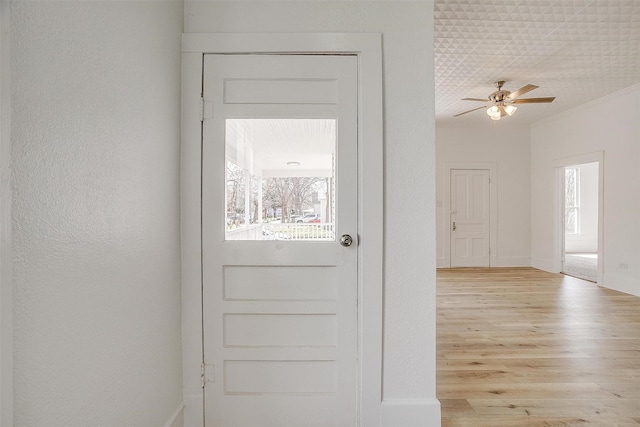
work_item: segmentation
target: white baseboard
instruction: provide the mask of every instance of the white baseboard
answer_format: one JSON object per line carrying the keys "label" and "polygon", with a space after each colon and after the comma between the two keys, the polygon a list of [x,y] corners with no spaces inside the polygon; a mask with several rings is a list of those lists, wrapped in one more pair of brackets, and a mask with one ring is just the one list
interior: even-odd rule
{"label": "white baseboard", "polygon": [[497,261],[496,267],[530,267],[532,263],[530,258],[526,257],[499,257],[495,260]]}
{"label": "white baseboard", "polygon": [[[381,427],[441,427],[441,419],[440,403],[437,399],[392,399],[381,402]],[[197,416],[193,416],[185,415],[185,405],[183,404],[178,409],[174,415],[165,425],[165,427],[185,427],[202,425],[201,415],[202,411],[193,411],[193,407],[191,412],[199,412]]]}
{"label": "white baseboard", "polygon": [[531,258],[531,267],[532,267],[545,271],[553,273],[558,273],[558,272],[553,261],[554,260],[549,259]]}
{"label": "white baseboard", "polygon": [[625,293],[636,296],[640,296],[640,280],[635,279],[611,274],[604,274],[602,278],[602,283],[598,284],[603,287]]}
{"label": "white baseboard", "polygon": [[203,412],[204,411],[203,404],[203,394],[198,394],[194,395],[183,395],[184,403],[184,427],[201,427],[204,425]]}
{"label": "white baseboard", "polygon": [[441,419],[440,402],[435,399],[394,399],[384,400],[381,404],[381,427],[441,427]]}
{"label": "white baseboard", "polygon": [[[532,266],[531,258],[526,257],[491,257],[491,267],[528,267]],[[436,258],[436,268],[449,268],[449,265],[445,263],[445,258]]]}
{"label": "white baseboard", "polygon": [[184,403],[181,403],[171,416],[169,418],[163,427],[184,427]]}

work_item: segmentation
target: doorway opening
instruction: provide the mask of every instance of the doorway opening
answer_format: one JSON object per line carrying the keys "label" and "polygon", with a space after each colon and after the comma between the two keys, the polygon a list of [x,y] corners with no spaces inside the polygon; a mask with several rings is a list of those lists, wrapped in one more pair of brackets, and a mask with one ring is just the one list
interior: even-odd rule
{"label": "doorway opening", "polygon": [[[556,172],[556,199],[554,245],[554,271],[594,282],[601,285],[603,276],[603,249],[604,231],[603,220],[604,204],[603,200],[604,176],[604,151],[599,151],[555,160],[554,165]],[[595,264],[595,277],[593,272]]]}
{"label": "doorway opening", "polygon": [[589,162],[564,167],[564,220],[562,273],[575,277],[597,283],[599,230],[599,199],[598,195],[599,171],[599,162]]}
{"label": "doorway opening", "polygon": [[[361,422],[327,422],[323,424],[379,425],[382,375],[382,269],[383,227],[382,60],[380,34],[273,34],[184,34],[183,43],[182,168],[181,172],[183,273],[183,349],[185,424],[204,425],[204,413],[217,414],[216,408],[205,412],[205,402],[219,404],[226,416],[232,409],[240,416],[256,416],[256,400],[271,401],[264,410],[280,418],[279,427],[283,412],[276,409],[278,401],[288,412],[305,413],[301,401],[338,402],[340,409],[321,411],[324,418],[348,417]],[[299,98],[269,102],[247,102],[246,97],[281,95],[284,91],[257,90],[267,84],[283,84],[282,76],[252,78],[253,73],[274,69],[263,66],[231,67],[245,74],[224,80],[234,91],[208,93],[224,86],[214,83],[216,72],[203,89],[204,71],[231,60],[242,61],[251,55],[278,62],[275,56],[320,62],[332,58],[350,70],[348,77],[287,79],[291,86],[311,85],[325,101],[308,107],[312,111],[302,115],[301,91],[286,91]],[[238,139],[234,145],[223,137],[235,130],[246,137],[259,125],[280,126],[298,135],[303,127],[325,125],[328,138],[309,145],[311,152],[287,151],[279,172],[267,160],[277,149],[264,141]],[[317,273],[337,270],[328,266],[352,261],[357,255],[356,283],[338,288],[338,280],[328,280],[320,273],[301,281],[297,272],[304,269]],[[269,289],[298,291],[313,290],[313,284],[335,284],[336,295],[303,297],[245,294],[250,290],[263,290],[266,282],[276,284]],[[304,197],[278,197],[269,197],[271,178],[287,181],[291,188],[310,177],[311,189]],[[261,309],[252,314],[242,310],[265,304],[280,308],[292,305],[309,306],[313,312],[293,311],[287,315]],[[336,111],[346,98],[357,101],[358,119],[335,120]],[[348,329],[337,326],[346,316],[333,316],[329,309],[352,313],[355,292],[360,310]],[[357,358],[359,369],[351,362],[347,368],[356,375],[330,375],[326,372],[339,365],[329,353],[336,353],[336,361]],[[304,70],[329,73],[327,67],[280,66],[278,74]],[[361,334],[346,345],[333,346],[331,339],[353,334],[354,324]],[[246,412],[246,404],[235,407],[214,396],[222,391],[226,400],[251,400],[252,411]],[[341,239],[338,229],[368,235],[363,241]],[[309,345],[309,335],[301,333],[305,326],[326,332]],[[278,335],[274,326],[290,324],[297,333]],[[205,255],[222,246],[227,249],[224,259]],[[275,264],[279,259],[307,257],[285,267]],[[231,311],[204,310],[212,304],[223,305]],[[341,254],[312,255],[308,252],[318,249]],[[229,357],[221,364],[212,346]],[[342,291],[351,293],[351,303],[337,296]],[[207,331],[219,334],[217,339],[204,340]],[[302,370],[300,375],[280,374],[286,370]],[[242,266],[236,256],[253,257]],[[318,235],[313,233],[325,224],[331,228]],[[284,279],[294,277],[294,286],[285,287]],[[344,81],[353,91],[334,87]],[[347,133],[341,126],[345,123],[355,123]],[[339,147],[358,151],[347,156]],[[348,206],[356,215],[341,215]],[[252,352],[256,355],[242,358],[241,352]],[[303,359],[305,352],[321,353]],[[308,162],[323,160],[312,169]],[[266,424],[265,418],[248,424]],[[335,144],[337,136],[348,144]],[[258,232],[256,236],[242,235],[250,231]],[[291,344],[294,338],[308,342]],[[203,354],[215,356],[203,362]],[[281,353],[298,352],[289,358]],[[203,61],[217,57],[205,67]],[[205,287],[213,281],[221,286]],[[366,299],[361,295],[366,283]],[[350,399],[339,398],[348,392]]]}

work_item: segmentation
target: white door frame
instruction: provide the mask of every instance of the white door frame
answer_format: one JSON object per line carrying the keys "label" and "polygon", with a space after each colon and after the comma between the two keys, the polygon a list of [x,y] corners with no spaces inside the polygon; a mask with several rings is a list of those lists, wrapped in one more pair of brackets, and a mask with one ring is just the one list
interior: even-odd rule
{"label": "white door frame", "polygon": [[184,426],[203,426],[203,398],[200,366],[203,360],[202,339],[201,163],[202,128],[201,123],[202,60],[205,53],[231,54],[254,53],[312,54],[341,53],[355,54],[358,58],[358,234],[362,236],[358,249],[358,365],[359,422],[361,426],[380,425],[380,407],[382,399],[382,339],[383,193],[382,70],[381,33],[298,33],[240,34],[190,33],[183,35],[182,58],[181,214],[183,317],[182,315]]}
{"label": "white door frame", "polygon": [[490,205],[489,234],[490,256],[490,267],[498,266],[497,261],[497,194],[496,190],[497,182],[497,163],[493,162],[446,162],[443,169],[444,179],[444,199],[443,220],[444,224],[443,237],[444,265],[451,268],[451,232],[450,228],[451,220],[451,171],[456,169],[471,170],[489,170],[490,182]]}
{"label": "white door frame", "polygon": [[557,159],[553,163],[555,170],[555,197],[554,220],[553,272],[560,273],[563,268],[563,262],[565,238],[565,228],[564,213],[565,209],[564,188],[564,168],[570,166],[578,165],[588,163],[598,163],[598,242],[597,285],[602,286],[604,258],[604,157],[604,150],[580,155]]}

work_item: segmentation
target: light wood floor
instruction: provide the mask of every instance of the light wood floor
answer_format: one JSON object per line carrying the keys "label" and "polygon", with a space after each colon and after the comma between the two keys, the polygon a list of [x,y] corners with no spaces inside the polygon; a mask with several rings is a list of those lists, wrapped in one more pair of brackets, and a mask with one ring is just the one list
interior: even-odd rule
{"label": "light wood floor", "polygon": [[437,395],[442,405],[442,427],[506,427],[569,426],[636,427],[640,426],[640,298],[597,287],[594,283],[530,268],[511,268],[507,269],[444,269],[437,272]]}

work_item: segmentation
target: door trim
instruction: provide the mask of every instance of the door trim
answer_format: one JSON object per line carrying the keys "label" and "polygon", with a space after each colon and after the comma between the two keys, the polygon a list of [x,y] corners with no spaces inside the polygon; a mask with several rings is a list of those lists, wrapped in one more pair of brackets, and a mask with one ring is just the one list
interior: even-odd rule
{"label": "door trim", "polygon": [[497,193],[497,163],[491,162],[445,162],[443,170],[444,193],[443,196],[444,201],[443,220],[443,239],[444,265],[451,268],[451,235],[449,227],[450,222],[451,202],[451,171],[456,169],[469,170],[489,170],[490,182],[490,202],[490,216],[489,223],[490,231],[489,235],[490,255],[490,267],[494,267],[498,266],[497,259]]}
{"label": "door trim", "polygon": [[563,269],[564,243],[564,213],[565,209],[564,200],[564,168],[570,166],[588,163],[598,163],[598,244],[597,283],[598,287],[603,285],[604,263],[604,151],[599,151],[553,160],[553,166],[555,170],[554,244],[553,253],[553,265],[550,267],[552,272],[560,273]]}
{"label": "door trim", "polygon": [[200,383],[200,365],[203,359],[202,338],[202,320],[201,161],[202,126],[200,120],[200,99],[202,87],[202,66],[204,53],[231,54],[255,53],[288,54],[352,54],[358,57],[358,233],[362,237],[358,249],[358,407],[359,426],[380,425],[380,409],[382,398],[382,354],[383,216],[382,46],[380,33],[292,33],[247,34],[183,33],[182,52],[181,214],[183,325],[183,392],[185,407],[184,426],[203,426],[203,395]]}

